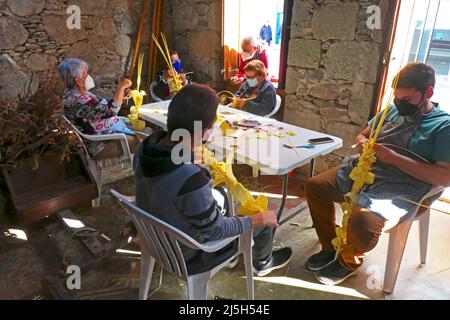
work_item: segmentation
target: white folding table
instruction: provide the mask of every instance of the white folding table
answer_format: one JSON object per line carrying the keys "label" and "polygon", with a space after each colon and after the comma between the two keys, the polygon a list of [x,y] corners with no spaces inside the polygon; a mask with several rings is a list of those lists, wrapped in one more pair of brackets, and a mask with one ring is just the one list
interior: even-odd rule
{"label": "white folding table", "polygon": [[[326,155],[342,147],[343,143],[341,138],[336,137],[292,125],[272,119],[258,116],[226,106],[219,105],[218,116],[231,122],[247,119],[259,121],[263,130],[267,130],[268,126],[282,128],[279,132],[272,135],[257,133],[255,129],[249,129],[239,137],[225,137],[216,125],[207,145],[208,149],[214,150],[217,157],[223,159],[231,150],[235,149],[235,159],[240,163],[244,163],[260,170],[262,174],[282,176],[282,198],[280,207],[278,211],[278,220],[280,225],[285,223],[306,209],[308,205],[304,203],[293,210],[289,216],[281,220],[286,202],[288,190],[288,173],[297,168],[310,164],[310,178],[314,175],[315,158]],[[170,101],[164,101],[141,106],[139,113],[141,119],[167,130],[167,112]],[[332,143],[317,145],[312,149],[293,149],[287,148],[283,145],[296,146],[308,145],[308,139],[327,137],[334,139]]]}

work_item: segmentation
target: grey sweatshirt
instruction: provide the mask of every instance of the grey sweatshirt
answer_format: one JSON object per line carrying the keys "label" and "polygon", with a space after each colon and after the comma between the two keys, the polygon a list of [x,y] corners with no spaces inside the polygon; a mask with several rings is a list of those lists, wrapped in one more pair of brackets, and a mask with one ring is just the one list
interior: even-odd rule
{"label": "grey sweatshirt", "polygon": [[[134,163],[136,186],[136,201],[138,207],[175,227],[201,243],[207,241],[223,239],[241,234],[251,228],[251,219],[247,217],[224,217],[219,209],[211,191],[212,183],[209,173],[205,169],[193,164],[174,165],[171,159],[171,148],[163,145],[153,143],[147,138],[140,146],[135,154]],[[187,260],[195,257],[199,252],[181,245],[184,256]]]}

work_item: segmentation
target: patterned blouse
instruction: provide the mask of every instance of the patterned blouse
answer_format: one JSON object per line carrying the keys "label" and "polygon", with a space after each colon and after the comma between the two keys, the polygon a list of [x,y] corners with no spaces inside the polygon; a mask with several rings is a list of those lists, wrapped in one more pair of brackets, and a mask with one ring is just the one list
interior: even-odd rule
{"label": "patterned blouse", "polygon": [[[119,112],[120,108],[114,100],[99,99],[92,93],[83,94],[77,90],[66,90],[63,96],[64,112],[66,117],[74,124],[85,134],[107,134],[115,132],[110,128],[120,121],[116,114]],[[88,150],[90,154],[95,155],[104,149],[105,143],[101,142],[92,142],[88,144]]]}

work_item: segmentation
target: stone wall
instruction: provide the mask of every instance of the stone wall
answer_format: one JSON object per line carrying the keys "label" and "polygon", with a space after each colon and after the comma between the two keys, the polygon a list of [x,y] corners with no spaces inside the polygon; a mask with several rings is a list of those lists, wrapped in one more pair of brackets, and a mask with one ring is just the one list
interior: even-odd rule
{"label": "stone wall", "polygon": [[[301,126],[341,137],[346,141],[344,148],[320,161],[317,169],[322,170],[339,162],[342,156],[349,154],[353,138],[365,125],[373,103],[383,40],[380,31],[369,31],[366,25],[367,17],[366,7],[378,3],[386,13],[387,0],[294,0],[287,72],[285,121]],[[81,57],[89,63],[100,95],[112,94],[116,81],[123,75],[131,42],[138,25],[143,5],[142,0],[0,0],[0,96],[15,96],[28,84],[33,73],[32,91],[45,84],[54,71],[58,62],[65,57]],[[170,46],[178,51],[183,61],[185,71],[194,71],[194,81],[220,88],[222,84],[221,72],[223,61],[221,37],[222,29],[222,9],[221,0],[165,0],[164,17],[164,31],[168,37]],[[66,9],[69,4],[78,4],[81,9],[82,30],[68,30],[65,25],[67,17]],[[146,20],[143,38],[143,51],[148,56],[150,22]],[[383,14],[381,27],[385,27]]]}
{"label": "stone wall", "polygon": [[222,7],[221,0],[171,0],[169,8],[169,14],[166,14],[167,23],[170,24],[173,47],[177,50],[183,61],[183,67],[186,72],[192,71],[195,72],[193,78],[195,82],[206,83],[215,88],[222,87],[222,78],[221,73],[223,62],[222,39]]}
{"label": "stone wall", "polygon": [[287,97],[284,117],[286,121],[303,127],[341,137],[344,141],[344,148],[318,161],[318,170],[322,171],[339,163],[342,157],[351,154],[351,147],[354,137],[366,126],[376,89],[379,64],[383,39],[380,30],[369,31],[366,23],[368,18],[367,9],[369,5],[379,5],[382,9],[382,28],[384,26],[387,1],[383,0],[362,1],[316,0],[294,0],[289,49],[286,87]]}
{"label": "stone wall", "polygon": [[[0,0],[0,96],[13,98],[26,89],[32,77],[31,92],[37,91],[38,86],[48,85],[58,63],[65,57],[78,57],[87,61],[90,66],[90,72],[96,80],[96,92],[101,95],[110,95],[115,88],[115,82],[123,75],[133,35],[137,29],[142,11],[143,1],[138,0]],[[81,10],[81,30],[71,30],[66,27],[66,22],[69,16],[66,12],[67,7],[72,4],[77,4]],[[148,31],[151,27],[146,27],[147,32],[143,38],[143,44],[148,47],[149,39]],[[147,18],[146,25],[151,26]]]}

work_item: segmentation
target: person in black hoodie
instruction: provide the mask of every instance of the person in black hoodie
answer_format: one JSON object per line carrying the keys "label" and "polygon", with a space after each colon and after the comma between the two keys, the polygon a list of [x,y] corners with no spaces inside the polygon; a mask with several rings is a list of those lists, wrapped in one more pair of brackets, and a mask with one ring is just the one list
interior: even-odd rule
{"label": "person in black hoodie", "polygon": [[[254,227],[254,241],[253,252],[254,272],[259,276],[263,276],[278,268],[285,266],[290,260],[292,253],[291,248],[285,248],[272,252],[273,228],[278,226],[276,215],[273,211],[259,213],[249,217],[229,217],[222,214],[222,208],[218,205],[213,193],[211,176],[207,170],[200,166],[192,163],[178,163],[174,156],[174,149],[180,142],[171,140],[172,133],[179,129],[184,129],[193,137],[190,143],[190,153],[195,143],[195,138],[203,142],[216,121],[218,99],[214,90],[204,85],[193,84],[185,87],[177,94],[169,105],[167,125],[169,131],[154,137],[148,137],[139,147],[135,155],[134,164],[136,183],[136,198],[137,206],[182,231],[201,243],[208,241],[223,239],[241,234]],[[210,268],[226,260],[235,249],[233,245],[218,253],[212,254],[185,247],[181,247],[189,269],[193,272],[201,272],[206,268]],[[195,137],[194,124],[197,120],[201,122],[202,128],[201,136]],[[226,202],[226,197],[221,197],[222,202]],[[193,160],[193,153],[189,157]]]}

